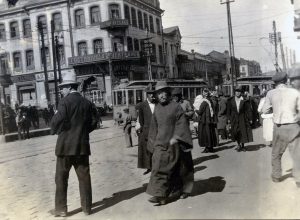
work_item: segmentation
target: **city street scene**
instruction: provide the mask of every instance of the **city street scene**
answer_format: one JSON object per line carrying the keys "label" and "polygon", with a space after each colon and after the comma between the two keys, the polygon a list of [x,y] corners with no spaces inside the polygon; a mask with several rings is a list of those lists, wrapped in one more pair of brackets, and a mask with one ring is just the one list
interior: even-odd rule
{"label": "city street scene", "polygon": [[79,0],[0,0],[0,220],[37,219],[97,219],[109,220],[132,219],[300,219],[300,0]]}

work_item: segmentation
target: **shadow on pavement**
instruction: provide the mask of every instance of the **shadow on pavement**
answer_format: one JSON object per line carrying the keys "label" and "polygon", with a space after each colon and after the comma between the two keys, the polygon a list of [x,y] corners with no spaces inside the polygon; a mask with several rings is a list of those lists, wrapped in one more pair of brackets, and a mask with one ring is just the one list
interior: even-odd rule
{"label": "shadow on pavement", "polygon": [[206,161],[211,160],[218,158],[220,157],[216,154],[212,154],[214,155],[205,156],[197,158],[193,160],[194,166],[195,166]]}
{"label": "shadow on pavement", "polygon": [[248,151],[257,151],[261,149],[266,147],[267,146],[260,144],[256,144],[258,145],[249,145],[245,146],[245,150]]}
{"label": "shadow on pavement", "polygon": [[234,142],[232,140],[228,140],[225,142],[219,143],[219,146],[221,146]]}
{"label": "shadow on pavement", "polygon": [[207,166],[199,166],[194,168],[194,173],[201,171],[207,168]]}
{"label": "shadow on pavement", "polygon": [[[115,193],[109,198],[104,198],[103,200],[96,202],[92,204],[92,213],[90,214],[94,214],[101,211],[105,209],[113,206],[123,201],[128,200],[146,191],[147,184],[142,185],[144,186],[135,189],[127,190]],[[77,209],[72,211],[68,213],[68,216],[71,216],[76,214],[82,211],[81,207]]]}
{"label": "shadow on pavement", "polygon": [[225,150],[231,149],[235,147],[236,147],[236,145],[232,145],[230,146],[226,146],[215,148],[214,147],[214,152],[219,152]]}
{"label": "shadow on pavement", "polygon": [[226,183],[226,182],[224,179],[224,177],[218,176],[214,177],[210,177],[209,179],[195,181],[193,190],[191,194],[192,197],[204,194],[210,192],[221,192],[224,190]]}

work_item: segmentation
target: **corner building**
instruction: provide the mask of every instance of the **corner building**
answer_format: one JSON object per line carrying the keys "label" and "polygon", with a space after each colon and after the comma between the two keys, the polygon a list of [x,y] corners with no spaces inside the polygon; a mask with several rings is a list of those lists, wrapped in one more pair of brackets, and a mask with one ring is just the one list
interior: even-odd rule
{"label": "corner building", "polygon": [[43,108],[47,106],[44,83],[45,79],[42,58],[42,50],[41,37],[37,25],[39,21],[43,24],[43,28],[49,87],[50,101],[53,105],[55,101],[53,63],[53,54],[51,42],[51,20],[54,21],[55,36],[59,39],[59,51],[62,75],[75,71],[80,82],[94,75],[95,79],[89,86],[88,92],[93,102],[111,104],[111,91],[113,86],[119,83],[122,79],[133,80],[139,80],[148,79],[147,68],[147,63],[141,52],[143,45],[143,39],[149,38],[151,43],[151,63],[152,75],[154,79],[164,75],[164,55],[161,14],[163,13],[158,0],[59,0],[20,0],[14,5],[10,5],[4,0],[0,7],[0,72],[10,74],[13,84],[6,88],[7,100],[12,107],[16,104],[33,105]]}

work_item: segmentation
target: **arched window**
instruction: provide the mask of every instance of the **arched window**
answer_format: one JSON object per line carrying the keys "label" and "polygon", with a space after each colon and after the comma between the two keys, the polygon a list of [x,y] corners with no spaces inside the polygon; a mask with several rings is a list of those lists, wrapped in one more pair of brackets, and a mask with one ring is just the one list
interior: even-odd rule
{"label": "arched window", "polygon": [[85,42],[79,42],[78,45],[78,56],[84,56],[88,54],[87,51],[87,43]]}
{"label": "arched window", "polygon": [[154,33],[154,25],[153,16],[150,15],[149,17],[150,25],[150,32],[153,33]]}
{"label": "arched window", "polygon": [[26,68],[29,69],[34,69],[34,55],[33,50],[27,50],[26,53]]}
{"label": "arched window", "polygon": [[103,52],[103,43],[102,39],[96,39],[95,41],[94,39],[93,46],[94,50],[94,54],[98,54],[102,52]]}
{"label": "arched window", "polygon": [[144,29],[143,20],[142,12],[140,11],[138,11],[138,25],[139,29],[143,30]]}
{"label": "arched window", "polygon": [[29,19],[25,19],[24,21],[23,19],[23,33],[24,37],[30,37],[32,36],[31,29],[31,23]]}
{"label": "arched window", "polygon": [[4,24],[0,24],[0,41],[6,40],[6,36],[5,25]]}
{"label": "arched window", "polygon": [[90,8],[90,20],[91,24],[98,24],[100,21],[100,8],[98,6],[94,6]]}
{"label": "arched window", "polygon": [[133,51],[133,45],[132,38],[131,37],[127,37],[127,47],[128,51]]}
{"label": "arched window", "polygon": [[18,22],[16,21],[12,22],[10,24],[10,35],[12,39],[20,37],[19,36],[19,31]]}
{"label": "arched window", "polygon": [[129,6],[125,4],[124,6],[124,10],[125,18],[126,19],[130,22],[131,22],[130,11]]}
{"label": "arched window", "polygon": [[13,66],[16,71],[17,71],[21,70],[22,66],[21,53],[19,52],[14,52],[13,55]]}
{"label": "arched window", "polygon": [[135,8],[132,7],[131,10],[132,24],[133,27],[137,27],[137,17]]}
{"label": "arched window", "polygon": [[119,19],[120,17],[120,12],[119,5],[117,4],[110,4],[109,7],[110,18],[113,19]]}
{"label": "arched window", "polygon": [[44,15],[42,15],[38,17],[38,25],[40,22],[43,28],[43,33],[46,34],[47,34],[47,25],[46,16]]}
{"label": "arched window", "polygon": [[148,20],[148,16],[145,12],[144,15],[144,26],[145,30],[148,30],[149,32],[149,25]]}
{"label": "arched window", "polygon": [[134,49],[135,51],[139,51],[140,49],[139,40],[138,39],[134,39]]}
{"label": "arched window", "polygon": [[53,16],[54,25],[54,29],[55,31],[59,31],[62,30],[62,18],[61,13],[54,13]]}
{"label": "arched window", "polygon": [[77,28],[84,27],[85,25],[85,21],[84,10],[82,9],[77,9],[75,12],[75,25]]}
{"label": "arched window", "polygon": [[156,22],[157,34],[161,34],[161,26],[160,23],[161,25],[160,20],[159,18],[156,18]]}

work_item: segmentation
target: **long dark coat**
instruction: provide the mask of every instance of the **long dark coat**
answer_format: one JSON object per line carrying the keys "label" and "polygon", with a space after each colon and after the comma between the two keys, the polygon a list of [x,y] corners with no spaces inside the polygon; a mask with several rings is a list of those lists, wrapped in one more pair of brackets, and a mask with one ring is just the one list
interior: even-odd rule
{"label": "long dark coat", "polygon": [[83,98],[79,93],[75,92],[68,95],[60,100],[56,114],[52,117],[51,124],[51,134],[58,134],[55,153],[58,156],[73,156],[90,155],[89,133],[93,131],[97,126],[97,111],[95,106],[91,102],[84,98]]}
{"label": "long dark coat", "polygon": [[221,97],[219,101],[219,105],[218,118],[217,128],[220,129],[224,129],[226,128],[227,120],[227,99],[225,97]]}
{"label": "long dark coat", "polygon": [[252,120],[252,114],[250,105],[249,101],[241,100],[239,111],[237,111],[237,106],[235,101],[235,97],[231,97],[228,101],[227,108],[227,116],[229,120],[230,118],[231,124],[231,132],[233,141],[237,141],[241,143],[246,143],[251,142],[253,141],[253,137],[250,120],[251,122]]}
{"label": "long dark coat", "polygon": [[151,158],[152,154],[147,150],[147,146],[149,130],[152,117],[152,113],[148,102],[147,100],[143,102],[138,104],[137,108],[138,114],[138,118],[141,128],[140,133],[138,139],[138,163],[137,167],[140,168],[151,169]]}

